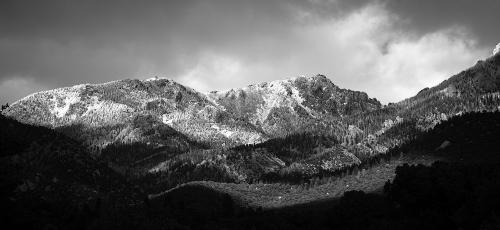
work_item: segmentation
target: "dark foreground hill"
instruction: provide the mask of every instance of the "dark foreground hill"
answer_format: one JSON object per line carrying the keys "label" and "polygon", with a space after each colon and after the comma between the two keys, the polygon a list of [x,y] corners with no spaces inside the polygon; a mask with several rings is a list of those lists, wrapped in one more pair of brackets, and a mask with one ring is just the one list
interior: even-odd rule
{"label": "dark foreground hill", "polygon": [[0,155],[1,207],[2,211],[1,220],[3,226],[13,226],[24,229],[54,228],[59,229],[84,229],[91,224],[93,219],[99,217],[100,207],[105,203],[122,208],[128,207],[136,203],[141,192],[129,183],[125,178],[111,170],[107,165],[92,158],[91,156],[81,144],[59,133],[44,127],[26,125],[0,115]]}

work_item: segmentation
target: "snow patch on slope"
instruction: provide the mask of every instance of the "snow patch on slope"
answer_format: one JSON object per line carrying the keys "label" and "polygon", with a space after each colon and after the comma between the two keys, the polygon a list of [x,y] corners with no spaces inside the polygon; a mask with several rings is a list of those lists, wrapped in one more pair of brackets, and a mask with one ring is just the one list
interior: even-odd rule
{"label": "snow patch on slope", "polygon": [[145,82],[160,80],[169,80],[168,78],[155,76],[156,77],[149,78],[142,81]]}
{"label": "snow patch on slope", "polygon": [[235,132],[222,128],[221,128],[216,124],[214,124],[210,127],[216,130],[221,134],[227,137],[228,138],[230,138],[234,133]]}
{"label": "snow patch on slope", "polygon": [[62,97],[63,99],[62,103],[63,104],[59,103],[61,98],[54,97],[53,99],[52,99],[54,103],[54,107],[51,109],[51,113],[55,115],[56,117],[60,118],[64,117],[69,110],[70,106],[80,101],[79,93],[77,92],[72,91],[70,92],[64,93]]}
{"label": "snow patch on slope", "polygon": [[394,126],[403,122],[403,118],[402,118],[398,116],[393,120],[389,119],[385,120],[381,129],[375,132],[376,135],[379,136],[381,135]]}
{"label": "snow patch on slope", "polygon": [[167,115],[168,114],[163,114],[162,117],[162,122],[167,125],[172,126],[173,124],[173,119],[169,119]]}
{"label": "snow patch on slope", "polygon": [[441,93],[449,97],[461,96],[460,95],[460,93],[453,84],[450,84],[450,85],[442,90],[438,91]]}
{"label": "snow patch on slope", "polygon": [[223,129],[223,130],[218,131],[220,132],[220,133],[228,138],[232,137],[230,136],[235,132],[231,132],[233,131]]}
{"label": "snow patch on slope", "polygon": [[267,83],[260,84],[256,90],[263,96],[264,103],[257,111],[254,121],[256,120],[262,122],[267,118],[270,112],[273,108],[284,107],[288,107],[292,111],[294,110],[294,106],[298,105],[304,109],[308,112],[310,116],[314,116],[311,109],[301,104],[306,100],[300,96],[300,91],[292,84],[299,78],[303,78],[303,76],[300,77],[298,77],[286,80],[280,80],[274,81]]}
{"label": "snow patch on slope", "polygon": [[97,127],[104,124],[110,125],[115,124],[122,122],[128,118],[128,113],[134,110],[126,105],[109,101],[103,101],[98,99],[100,98],[96,96],[92,96],[88,100],[86,104],[86,111],[79,118],[86,122],[88,126]]}
{"label": "snow patch on slope", "polygon": [[92,96],[89,101],[90,101],[88,108],[87,106],[87,111],[83,114],[86,115],[94,111],[98,111],[102,109],[104,103],[99,101],[99,98],[96,96]]}

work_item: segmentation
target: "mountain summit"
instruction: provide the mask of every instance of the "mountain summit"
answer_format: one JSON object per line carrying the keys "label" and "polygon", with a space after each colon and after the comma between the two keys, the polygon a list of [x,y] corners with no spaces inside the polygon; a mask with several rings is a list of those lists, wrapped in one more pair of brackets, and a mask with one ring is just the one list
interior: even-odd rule
{"label": "mountain summit", "polygon": [[283,136],[283,134],[289,134],[304,131],[320,124],[327,126],[331,125],[331,121],[341,117],[357,113],[371,111],[381,108],[380,102],[375,99],[369,98],[366,93],[339,88],[324,75],[316,75],[314,76],[302,76],[285,80],[280,80],[252,85],[239,89],[233,89],[226,91],[209,93],[208,97],[225,108],[225,110],[232,114],[238,119],[247,122],[260,129],[270,136]]}

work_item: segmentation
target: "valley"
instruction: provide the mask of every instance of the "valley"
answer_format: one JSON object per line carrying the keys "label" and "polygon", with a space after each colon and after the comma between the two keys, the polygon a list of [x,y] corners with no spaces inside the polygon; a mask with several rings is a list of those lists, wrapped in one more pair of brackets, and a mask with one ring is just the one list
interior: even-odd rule
{"label": "valley", "polygon": [[369,193],[378,193],[382,192],[384,186],[387,181],[392,181],[396,174],[396,168],[405,164],[415,165],[419,164],[428,166],[439,159],[437,156],[424,156],[419,156],[399,157],[395,159],[380,163],[366,169],[359,169],[351,174],[338,177],[331,177],[313,180],[307,183],[300,184],[264,183],[248,184],[224,183],[204,181],[189,182],[164,193],[151,195],[150,198],[154,201],[158,200],[164,195],[173,192],[173,190],[178,190],[182,191],[185,187],[198,186],[203,186],[221,193],[229,194],[241,206],[255,209],[259,208],[266,209],[280,208],[313,202],[320,202],[341,197],[345,192],[352,191],[363,191]]}

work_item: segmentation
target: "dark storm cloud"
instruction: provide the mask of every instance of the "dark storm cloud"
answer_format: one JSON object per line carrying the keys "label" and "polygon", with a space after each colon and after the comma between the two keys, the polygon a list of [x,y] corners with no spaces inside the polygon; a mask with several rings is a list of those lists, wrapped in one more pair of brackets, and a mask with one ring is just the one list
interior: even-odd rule
{"label": "dark storm cloud", "polygon": [[[283,33],[291,21],[284,3],[277,1],[269,1],[270,4],[251,4],[244,1],[237,3],[233,1],[139,1],[14,1],[1,1],[0,6],[1,72],[0,79],[18,75],[25,75],[58,79],[74,78],[65,82],[70,83],[75,79],[90,77],[96,78],[112,78],[129,76],[136,73],[128,69],[130,65],[124,65],[120,71],[115,65],[136,63],[136,68],[142,61],[155,65],[166,65],[172,67],[174,73],[183,68],[182,64],[189,65],[189,61],[178,59],[195,58],[200,50],[219,48],[223,46],[229,49],[237,49],[239,45],[256,37],[273,36],[272,33]],[[99,72],[109,66],[107,71]]]}
{"label": "dark storm cloud", "polygon": [[[304,74],[324,73],[330,75],[341,86],[367,91],[372,95],[388,100],[400,99],[403,95],[393,96],[379,92],[377,88],[370,85],[386,75],[395,76],[400,72],[389,67],[400,53],[401,47],[414,49],[414,55],[420,54],[433,44],[439,44],[446,48],[453,49],[452,54],[466,51],[470,54],[454,63],[453,68],[440,69],[433,66],[431,72],[445,74],[462,68],[464,64],[477,57],[479,53],[467,51],[490,46],[498,36],[491,12],[498,10],[498,3],[486,0],[481,3],[460,2],[449,9],[449,1],[433,2],[388,0],[384,1],[351,0],[347,1],[333,0],[260,0],[248,1],[240,0],[118,1],[87,1],[53,0],[46,1],[4,0],[0,2],[0,97],[12,102],[29,92],[81,83],[96,83],[126,78],[145,78],[157,75],[169,77],[191,86],[204,90],[238,87],[258,81],[266,81]],[[473,34],[459,34],[457,43],[451,39],[453,33],[445,29],[458,25]],[[457,7],[475,11],[460,14]],[[406,79],[396,79],[402,82]]]}
{"label": "dark storm cloud", "polygon": [[121,36],[127,36],[131,39],[146,38],[141,32],[155,32],[149,28],[156,26],[160,23],[168,27],[175,25],[192,1],[179,1],[174,4],[169,4],[164,1],[149,1],[145,3],[141,1],[97,1],[51,0],[45,1],[8,0],[0,2],[0,26],[3,36],[10,36],[14,38],[45,38],[62,42],[68,42],[75,38],[83,37],[87,40],[107,38],[115,38]]}
{"label": "dark storm cloud", "polygon": [[166,59],[167,55],[158,50],[165,50],[164,46],[170,46],[171,38],[168,34],[173,33],[191,3],[187,1],[180,1],[174,4],[165,4],[161,1],[152,1],[146,4],[141,1],[1,1],[0,6],[0,46],[2,53],[0,57],[2,65],[0,79],[20,75],[34,76],[39,80],[43,79],[61,81],[67,84],[72,84],[74,80],[94,82],[99,79],[107,80],[119,77],[130,77],[134,69],[145,59]]}
{"label": "dark storm cloud", "polygon": [[409,26],[420,33],[425,33],[452,26],[461,26],[465,27],[475,35],[480,43],[491,46],[497,44],[500,40],[500,32],[499,28],[500,16],[500,1],[496,0],[479,0],[481,1],[470,0],[388,0],[387,5],[390,10],[402,16],[406,19]]}

